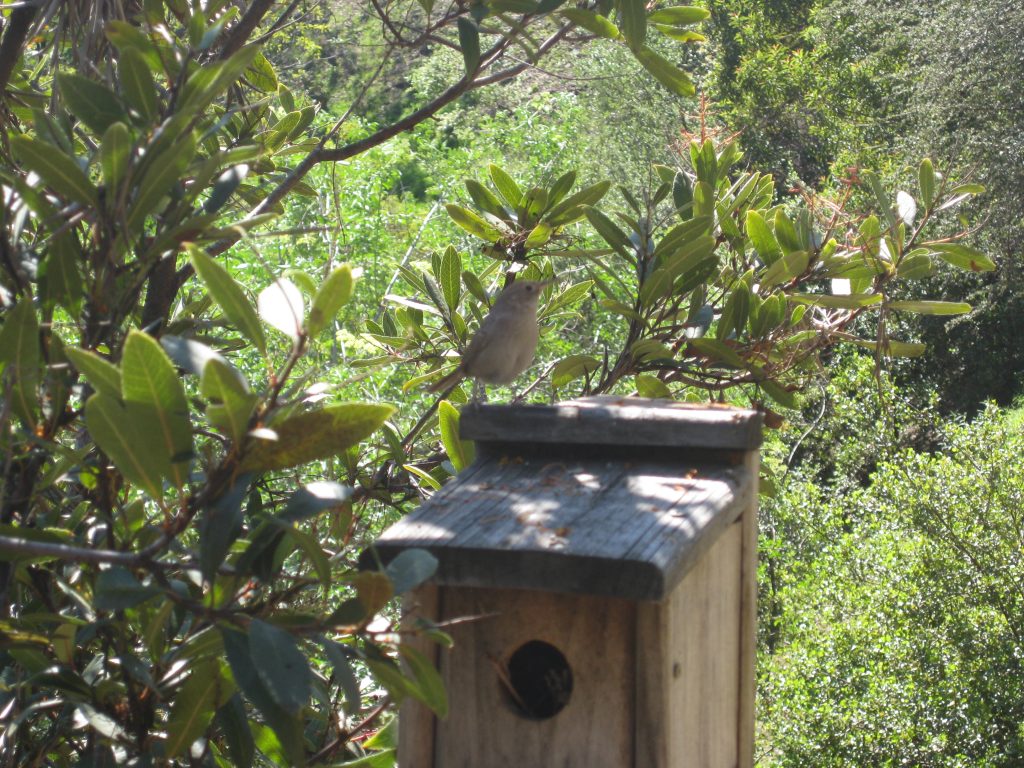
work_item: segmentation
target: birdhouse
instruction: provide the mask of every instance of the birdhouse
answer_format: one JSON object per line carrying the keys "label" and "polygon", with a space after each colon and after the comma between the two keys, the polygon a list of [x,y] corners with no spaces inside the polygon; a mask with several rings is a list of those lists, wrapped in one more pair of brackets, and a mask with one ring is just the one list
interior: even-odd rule
{"label": "birdhouse", "polygon": [[411,595],[411,610],[445,626],[455,643],[448,651],[427,644],[449,691],[449,716],[441,721],[416,701],[403,703],[399,727],[399,763],[402,768],[728,768],[752,766],[754,716],[756,509],[761,416],[752,411],[636,399],[596,397],[549,406],[472,405],[462,411],[461,436],[476,441],[477,460],[417,510],[386,531],[375,547],[382,562],[411,547],[428,549],[440,562],[434,580]]}

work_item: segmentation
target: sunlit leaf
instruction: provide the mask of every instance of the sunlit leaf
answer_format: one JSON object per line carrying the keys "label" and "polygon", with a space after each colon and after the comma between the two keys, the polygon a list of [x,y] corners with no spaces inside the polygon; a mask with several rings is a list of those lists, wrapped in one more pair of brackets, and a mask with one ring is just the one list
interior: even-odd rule
{"label": "sunlit leaf", "polygon": [[318,335],[336,316],[342,307],[348,302],[351,297],[354,283],[351,268],[348,264],[343,264],[332,271],[317,292],[314,298],[306,325],[308,333],[312,336]]}
{"label": "sunlit leaf", "polygon": [[971,311],[971,305],[963,302],[935,301],[924,300],[914,301],[893,301],[888,304],[889,308],[896,311],[930,315],[953,315],[964,314]]}
{"label": "sunlit leaf", "polygon": [[192,438],[188,404],[182,383],[168,357],[158,342],[147,334],[132,329],[124,345],[121,364],[122,395],[128,415],[147,436],[158,445],[163,454],[162,472],[180,489],[187,479],[189,461],[192,451]]}
{"label": "sunlit leaf", "polygon": [[393,406],[367,403],[353,403],[328,406],[320,410],[296,414],[271,425],[276,440],[249,438],[241,464],[241,470],[261,472],[276,469],[284,469],[338,455],[372,434],[394,411]]}
{"label": "sunlit leaf", "polygon": [[448,455],[449,459],[457,472],[461,471],[475,460],[475,447],[471,441],[463,441],[459,436],[459,412],[449,401],[444,400],[439,403],[438,412],[439,425],[442,442]]}
{"label": "sunlit leaf", "polygon": [[266,340],[257,314],[239,285],[223,266],[195,246],[190,246],[188,250],[191,262],[197,273],[203,281],[213,298],[227,317],[263,354],[266,350]]}
{"label": "sunlit leaf", "polygon": [[600,37],[611,39],[617,39],[620,35],[619,29],[606,17],[591,10],[579,8],[568,8],[560,11],[560,14],[575,24]]}
{"label": "sunlit leaf", "polygon": [[494,226],[469,209],[450,202],[445,207],[453,221],[467,232],[489,242],[496,242],[502,238],[502,233]]}
{"label": "sunlit leaf", "polygon": [[[690,76],[681,70],[658,53],[646,46],[641,46],[634,50],[634,54],[639,62],[667,89],[678,96],[689,97],[695,95],[695,87]],[[642,6],[641,0],[633,0],[638,3]]]}

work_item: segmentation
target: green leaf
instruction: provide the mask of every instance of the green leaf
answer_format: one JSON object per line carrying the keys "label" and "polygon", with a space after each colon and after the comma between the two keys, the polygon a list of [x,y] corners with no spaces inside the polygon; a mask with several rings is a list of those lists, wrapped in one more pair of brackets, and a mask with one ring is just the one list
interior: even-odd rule
{"label": "green leaf", "polygon": [[457,24],[460,47],[462,53],[467,76],[475,75],[480,63],[480,46],[479,31],[474,21],[464,16],[458,16]]}
{"label": "green leaf", "polygon": [[595,284],[593,280],[587,280],[570,286],[561,291],[550,300],[544,307],[540,315],[541,319],[547,317],[562,309],[572,306],[587,296]]}
{"label": "green leaf", "polygon": [[502,232],[469,209],[453,203],[448,203],[445,208],[454,222],[466,231],[475,236],[492,243],[502,240]]}
{"label": "green leaf", "polygon": [[672,189],[673,203],[680,217],[685,221],[693,216],[693,190],[689,178],[685,173],[679,172],[674,177]]}
{"label": "green leaf", "polygon": [[997,267],[989,257],[979,250],[957,243],[949,243],[947,244],[931,244],[927,247],[938,254],[940,258],[958,268],[976,272],[981,271],[992,271]]}
{"label": "green leaf", "polygon": [[930,158],[926,158],[921,161],[921,166],[918,170],[918,184],[921,188],[921,199],[927,209],[931,208],[932,204],[935,200],[935,169]]}
{"label": "green leaf", "polygon": [[799,251],[803,248],[794,223],[785,213],[780,207],[776,212],[774,221],[775,227],[775,236],[784,254],[788,255],[794,252]]}
{"label": "green leaf", "polygon": [[746,368],[746,364],[736,351],[725,342],[708,338],[690,339],[689,345],[701,354],[719,361],[736,368]]}
{"label": "green leaf", "polygon": [[409,687],[410,693],[428,707],[440,718],[445,718],[448,713],[448,702],[443,680],[435,665],[427,657],[407,643],[399,645],[399,653],[411,671],[415,680],[415,685]]}
{"label": "green leaf", "polygon": [[648,21],[652,23],[679,26],[694,24],[707,19],[711,14],[703,8],[691,6],[675,6],[657,10],[648,15]]}
{"label": "green leaf", "polygon": [[294,467],[313,461],[338,455],[370,435],[394,412],[394,408],[388,405],[361,403],[352,403],[329,406],[320,410],[301,413],[272,424],[271,429],[276,435],[276,440],[251,438],[245,447],[240,470],[260,472]]}
{"label": "green leaf", "polygon": [[766,379],[758,382],[758,384],[765,393],[774,401],[783,407],[792,409],[797,407],[796,399],[794,393],[790,392],[777,382],[770,379]]}
{"label": "green leaf", "polygon": [[240,631],[221,626],[224,648],[236,683],[246,696],[262,714],[279,741],[279,747],[291,765],[301,765],[305,763],[305,755],[302,719],[290,713],[278,704],[262,681],[257,671],[258,663],[251,657],[249,637]]}
{"label": "green leaf", "polygon": [[98,204],[96,190],[74,159],[65,154],[58,148],[51,144],[22,135],[12,137],[9,142],[16,157],[25,168],[38,174],[47,186],[67,199],[87,205],[94,206]]}
{"label": "green leaf", "polygon": [[855,294],[843,295],[809,294],[796,293],[788,296],[790,300],[803,304],[839,309],[857,309],[876,305],[881,303],[883,297],[879,294]]}
{"label": "green leaf", "polygon": [[255,755],[255,746],[242,696],[236,693],[218,710],[216,717],[219,729],[224,736],[231,765],[235,768],[251,768]]}
{"label": "green leaf", "polygon": [[128,47],[121,50],[118,59],[120,80],[123,92],[126,100],[147,121],[152,120],[157,114],[159,109],[156,85],[149,67],[141,53],[136,48]]}
{"label": "green leaf", "polygon": [[487,293],[476,274],[465,269],[462,273],[462,280],[467,289],[480,303],[488,304],[489,298]]}
{"label": "green leaf", "polygon": [[250,45],[242,48],[225,61],[202,67],[189,77],[183,92],[183,112],[197,112],[203,109],[232,85],[244,74],[254,88],[268,92],[277,91],[277,81],[272,68],[260,52],[258,45]]}
{"label": "green leaf", "polygon": [[50,306],[56,303],[62,306],[74,317],[78,318],[85,291],[85,285],[80,266],[84,259],[78,242],[70,232],[53,235],[47,255],[40,265],[38,275],[42,299]]}
{"label": "green leaf", "polygon": [[304,552],[317,575],[317,579],[324,585],[329,585],[331,581],[331,570],[329,561],[324,551],[312,536],[295,527],[289,527],[286,532]]}
{"label": "green leaf", "polygon": [[313,677],[308,661],[291,635],[284,630],[258,619],[253,619],[249,626],[249,652],[252,663],[261,681],[277,704],[290,714],[298,715],[309,700],[312,691]]}
{"label": "green leaf", "polygon": [[930,315],[953,315],[964,314],[971,311],[971,304],[960,302],[934,301],[920,300],[918,301],[893,301],[888,304],[888,308],[896,311]]}
{"label": "green leaf", "polygon": [[555,205],[546,213],[544,220],[554,227],[562,226],[582,218],[585,214],[585,207],[596,204],[610,190],[611,182],[606,180],[598,183],[579,191]]}
{"label": "green leaf", "polygon": [[472,179],[466,179],[464,183],[469,194],[475,205],[483,211],[499,218],[507,218],[507,213],[502,204],[494,194],[482,184]]}
{"label": "green leaf", "polygon": [[614,40],[620,38],[620,31],[608,18],[594,11],[580,8],[570,8],[559,11],[560,15],[577,25],[597,36]]}
{"label": "green leaf", "polygon": [[312,336],[318,335],[337,315],[340,310],[350,299],[354,283],[351,268],[348,264],[343,264],[332,271],[318,291],[313,301],[306,324],[307,332]]}
{"label": "green leaf", "polygon": [[155,213],[159,203],[181,179],[195,154],[196,146],[195,138],[192,132],[187,132],[185,136],[171,145],[162,153],[147,163],[147,168],[138,186],[138,195],[129,212],[127,221],[129,228],[136,231],[141,228],[147,216]]}
{"label": "green leaf", "polygon": [[524,194],[522,199],[518,208],[519,222],[524,226],[531,226],[536,223],[542,211],[547,208],[547,191],[540,187],[534,187]]}
{"label": "green leaf", "polygon": [[626,234],[607,216],[598,209],[588,206],[585,210],[585,214],[588,220],[605,242],[626,259],[635,259],[632,242]]}
{"label": "green leaf", "polygon": [[646,398],[661,399],[672,399],[672,395],[667,385],[660,379],[655,376],[648,374],[638,374],[634,378],[638,396]]}
{"label": "green leaf", "polygon": [[453,404],[446,400],[439,402],[438,413],[439,424],[442,443],[449,458],[456,471],[460,472],[472,463],[475,458],[475,447],[472,441],[463,441],[459,436],[459,422],[460,414]]}
{"label": "green leaf", "polygon": [[255,89],[266,93],[275,92],[278,88],[279,81],[271,63],[258,49],[252,58],[252,62],[245,71],[245,78]]}
{"label": "green leaf", "polygon": [[778,260],[782,255],[782,250],[771,228],[758,211],[752,209],[747,211],[746,220],[746,232],[758,254],[764,263],[769,266]]}
{"label": "green leaf", "polygon": [[158,588],[141,584],[129,570],[119,566],[115,566],[101,572],[96,580],[94,594],[94,605],[97,610],[113,611],[126,609],[132,607],[161,593]]}
{"label": "green leaf", "polygon": [[234,685],[222,676],[218,659],[205,659],[193,666],[186,682],[174,696],[167,725],[167,737],[164,748],[166,757],[175,757],[184,751],[205,732],[214,716],[215,710],[234,693]]}
{"label": "green leaf", "polygon": [[136,419],[136,423],[162,451],[165,463],[162,473],[178,488],[183,487],[188,478],[189,460],[192,454],[192,438],[188,404],[183,385],[168,357],[158,342],[146,333],[131,330],[124,345],[121,364],[122,384],[122,396],[130,418]]}
{"label": "green leaf", "polygon": [[548,222],[541,221],[533,228],[524,242],[524,248],[531,249],[540,247],[549,242],[553,234],[553,228]]}
{"label": "green leaf", "polygon": [[197,247],[189,245],[188,249],[192,265],[214,299],[228,318],[249,341],[253,343],[261,353],[266,354],[266,341],[258,315],[245,296],[241,288],[226,269]]}
{"label": "green leaf", "polygon": [[321,637],[319,641],[328,660],[332,665],[334,670],[333,675],[334,681],[340,685],[345,694],[347,705],[347,712],[352,715],[359,712],[361,705],[361,697],[359,681],[352,668],[347,649],[341,644]]}
{"label": "green leaf", "polygon": [[416,548],[402,550],[387,566],[385,572],[391,581],[394,595],[401,595],[421,585],[434,575],[438,566],[438,560],[427,550]]}
{"label": "green leaf", "polygon": [[200,570],[205,580],[212,583],[218,569],[223,564],[232,544],[242,532],[243,514],[242,506],[249,489],[248,474],[239,478],[235,478],[233,484],[212,504],[208,506],[202,511],[199,521],[199,558]]}
{"label": "green leaf", "polygon": [[42,359],[40,351],[39,324],[31,299],[23,296],[8,313],[0,330],[0,362],[6,363],[8,369],[13,370],[14,380],[11,394],[13,410],[29,425],[34,425],[39,406],[37,390]]}
{"label": "green leaf", "polygon": [[109,457],[120,472],[131,482],[141,487],[155,499],[162,498],[161,474],[166,462],[162,451],[149,435],[141,432],[138,423],[130,418],[128,411],[117,399],[104,392],[98,392],[87,400],[85,408],[85,419],[90,435],[103,452]]}
{"label": "green leaf", "polygon": [[510,208],[514,210],[518,208],[522,202],[523,195],[522,191],[516,182],[505,171],[495,164],[489,164],[488,169],[492,182],[497,190],[499,195]]}
{"label": "green leaf", "polygon": [[121,100],[115,93],[105,86],[91,79],[75,74],[65,72],[57,74],[56,81],[63,101],[70,111],[97,135],[102,135],[113,122],[128,122],[128,116]]}
{"label": "green leaf", "polygon": [[569,171],[557,179],[551,187],[548,193],[548,204],[553,206],[563,199],[568,193],[575,183],[577,175],[575,171]]}
{"label": "green leaf", "polygon": [[582,354],[575,354],[562,359],[551,371],[552,386],[556,389],[560,388],[574,380],[587,375],[600,367],[600,361],[593,356]]}
{"label": "green leaf", "polygon": [[730,295],[724,306],[715,335],[718,340],[725,340],[734,334],[738,336],[746,326],[750,308],[751,298],[750,290],[744,282],[740,281],[738,286]]}
{"label": "green leaf", "polygon": [[461,284],[460,279],[462,271],[462,260],[457,250],[453,246],[448,246],[441,256],[437,276],[447,307],[453,311],[457,309],[461,295]]}
{"label": "green leaf", "polygon": [[808,267],[811,255],[805,251],[792,251],[773,263],[760,275],[759,283],[766,288],[795,278],[802,274]]}
{"label": "green leaf", "polygon": [[130,161],[132,145],[132,136],[125,124],[120,122],[115,122],[110,125],[102,137],[100,151],[100,161],[103,181],[108,190],[114,190],[124,175]]}
{"label": "green leaf", "polygon": [[431,300],[437,308],[439,314],[445,315],[446,302],[442,291],[436,280],[430,275],[424,272],[421,276],[423,281],[424,287]]}
{"label": "green leaf", "polygon": [[248,174],[250,167],[246,164],[240,164],[227,169],[220,174],[214,184],[203,206],[205,214],[212,214],[218,212],[230,198]]}
{"label": "green leaf", "polygon": [[693,42],[702,42],[706,40],[705,35],[699,33],[685,28],[661,24],[653,24],[654,28],[671,39],[680,42],[688,43]]}
{"label": "green leaf", "polygon": [[73,347],[65,348],[65,353],[75,368],[81,372],[95,391],[102,393],[116,401],[121,401],[121,374],[119,368],[94,352]]}
{"label": "green leaf", "polygon": [[[695,87],[691,79],[688,75],[655,51],[646,46],[642,46],[633,50],[637,60],[667,89],[678,96],[689,97],[695,95]],[[639,3],[642,9],[642,0],[630,0]]]}
{"label": "green leaf", "polygon": [[619,18],[623,36],[631,48],[638,50],[643,46],[646,36],[647,24],[645,0],[618,0]]}

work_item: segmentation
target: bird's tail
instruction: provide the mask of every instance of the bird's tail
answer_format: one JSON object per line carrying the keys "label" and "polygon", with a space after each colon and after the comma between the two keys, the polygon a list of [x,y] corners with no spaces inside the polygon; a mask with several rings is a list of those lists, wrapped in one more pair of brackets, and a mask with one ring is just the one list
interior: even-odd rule
{"label": "bird's tail", "polygon": [[460,365],[450,373],[439,380],[430,385],[426,390],[432,393],[443,391],[447,393],[454,389],[457,384],[464,378],[464,373]]}

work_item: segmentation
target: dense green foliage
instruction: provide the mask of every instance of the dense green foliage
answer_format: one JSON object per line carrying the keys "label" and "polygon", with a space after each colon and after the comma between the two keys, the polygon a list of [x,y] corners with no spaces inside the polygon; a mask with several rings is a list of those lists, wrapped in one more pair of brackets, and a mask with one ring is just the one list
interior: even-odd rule
{"label": "dense green foliage", "polygon": [[1024,755],[1024,700],[1020,663],[1024,645],[1024,607],[1020,585],[1024,531],[1024,445],[1019,426],[992,409],[972,424],[933,424],[905,408],[894,412],[874,398],[868,369],[848,365],[829,388],[833,408],[823,435],[835,442],[839,473],[862,466],[866,447],[896,442],[883,436],[929,425],[935,431],[933,453],[895,447],[870,455],[876,467],[862,487],[841,489],[841,481],[823,484],[810,460],[790,475],[778,497],[765,503],[762,596],[761,764],[775,766],[916,765],[923,766],[1017,766]]}

